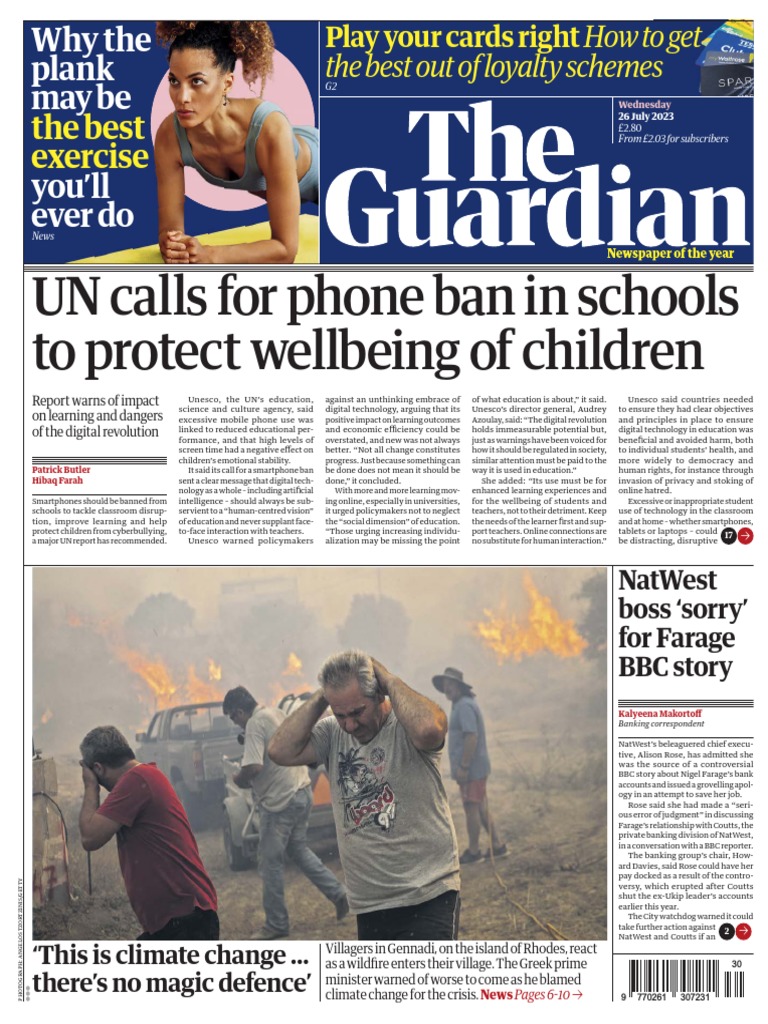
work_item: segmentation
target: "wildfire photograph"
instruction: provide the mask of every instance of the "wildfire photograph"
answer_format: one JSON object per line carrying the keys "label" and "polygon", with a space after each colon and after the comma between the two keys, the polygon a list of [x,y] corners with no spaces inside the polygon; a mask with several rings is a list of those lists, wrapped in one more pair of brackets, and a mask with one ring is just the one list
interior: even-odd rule
{"label": "wildfire photograph", "polygon": [[[290,715],[318,686],[318,670],[330,655],[353,648],[368,654],[451,716],[453,691],[438,680],[458,679],[483,713],[489,765],[479,855],[461,859],[461,939],[605,939],[607,914],[606,577],[602,567],[284,567],[48,567],[35,570],[33,582],[33,832],[35,936],[41,939],[118,939],[134,937],[137,926],[123,888],[114,841],[87,855],[80,841],[78,822],[82,791],[79,743],[95,726],[114,725],[127,737],[139,761],[154,763],[169,778],[192,824],[202,859],[218,893],[221,939],[244,940],[253,934],[261,916],[261,886],[256,866],[258,838],[248,832],[254,814],[239,815],[231,779],[243,750],[241,731],[221,709],[227,691],[244,686],[260,704]],[[339,923],[328,917],[326,899],[289,865],[285,885],[293,939],[355,938],[354,914]],[[314,770],[310,846],[335,876],[343,881],[334,828],[319,827],[331,796],[323,766]],[[446,746],[439,765],[460,851],[469,851],[471,826]]]}

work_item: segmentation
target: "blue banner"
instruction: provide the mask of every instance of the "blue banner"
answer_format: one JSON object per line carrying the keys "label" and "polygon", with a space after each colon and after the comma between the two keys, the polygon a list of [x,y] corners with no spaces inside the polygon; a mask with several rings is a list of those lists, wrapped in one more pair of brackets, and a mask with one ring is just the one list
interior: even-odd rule
{"label": "blue banner", "polygon": [[[753,264],[753,36],[750,22],[702,21],[597,22],[272,22],[273,72],[252,83],[221,78],[221,104],[199,115],[178,92],[166,49],[155,41],[155,23],[31,23],[26,24],[25,262],[51,265],[73,261],[134,262],[304,263],[374,265]],[[293,157],[274,159],[245,129],[263,101],[276,105],[293,126]],[[165,121],[177,126],[161,146],[156,175],[154,140]],[[259,179],[244,164],[252,149],[265,166]],[[284,167],[295,159],[297,183],[285,182]],[[163,227],[181,245],[163,244]]]}

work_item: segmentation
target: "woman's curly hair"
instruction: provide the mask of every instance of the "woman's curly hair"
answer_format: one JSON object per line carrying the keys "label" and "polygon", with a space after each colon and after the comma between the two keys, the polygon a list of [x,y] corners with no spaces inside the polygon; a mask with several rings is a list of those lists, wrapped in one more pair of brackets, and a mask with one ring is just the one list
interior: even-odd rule
{"label": "woman's curly hair", "polygon": [[273,71],[274,41],[269,25],[262,21],[158,21],[156,29],[156,38],[159,43],[169,48],[169,59],[174,50],[192,49],[213,51],[214,64],[226,72],[234,71],[236,60],[241,59],[244,79],[250,85],[260,78],[262,94],[266,80]]}

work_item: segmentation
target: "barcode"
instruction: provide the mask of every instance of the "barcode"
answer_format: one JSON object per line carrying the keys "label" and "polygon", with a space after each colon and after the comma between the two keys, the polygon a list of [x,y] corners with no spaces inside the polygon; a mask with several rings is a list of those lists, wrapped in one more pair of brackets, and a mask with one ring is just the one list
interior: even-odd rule
{"label": "barcode", "polygon": [[744,997],[744,971],[727,971],[724,976],[724,995],[727,997]]}
{"label": "barcode", "polygon": [[[667,993],[674,997],[679,994],[707,993],[717,997],[721,995],[721,981],[720,962],[715,959],[685,960],[674,959],[629,959],[629,995],[660,993]],[[723,971],[722,994],[726,997],[744,997],[744,970]]]}

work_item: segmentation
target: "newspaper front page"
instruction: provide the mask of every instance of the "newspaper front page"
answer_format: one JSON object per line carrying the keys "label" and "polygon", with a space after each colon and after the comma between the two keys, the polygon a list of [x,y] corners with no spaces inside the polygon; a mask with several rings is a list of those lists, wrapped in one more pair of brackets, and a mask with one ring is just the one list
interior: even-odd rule
{"label": "newspaper front page", "polygon": [[[762,200],[755,185],[754,23],[707,4],[620,20],[599,10],[506,13],[490,5],[439,20],[400,8],[363,20],[346,10],[266,11],[263,23],[186,23],[23,12],[23,469],[24,653],[16,828],[15,1001],[40,1019],[64,1005],[129,1013],[366,1015],[519,1011],[582,1019],[641,1006],[670,1016],[688,1001],[707,1017],[758,1006],[762,962],[758,726],[765,603],[758,575],[764,265],[755,238]],[[428,784],[370,740],[333,707],[354,742],[339,762],[312,768],[308,841],[319,865],[309,869],[297,839],[277,897],[249,791],[235,784],[244,747],[221,702],[237,686],[282,715],[307,715],[326,658],[352,648],[371,654],[398,718],[410,723],[401,681],[450,717],[450,733]],[[181,801],[218,904],[219,940],[157,942],[132,910],[147,894],[117,857],[131,827],[85,851],[81,811],[90,771],[81,767],[83,736],[104,724],[119,728],[139,762],[157,763]],[[445,793],[461,862],[454,938],[358,938],[362,912],[385,890],[399,907],[432,884],[432,818]],[[276,906],[286,909],[279,935],[262,937]],[[467,778],[480,745],[485,768]],[[485,725],[466,725],[469,704]]]}

